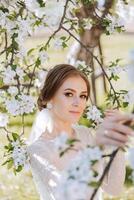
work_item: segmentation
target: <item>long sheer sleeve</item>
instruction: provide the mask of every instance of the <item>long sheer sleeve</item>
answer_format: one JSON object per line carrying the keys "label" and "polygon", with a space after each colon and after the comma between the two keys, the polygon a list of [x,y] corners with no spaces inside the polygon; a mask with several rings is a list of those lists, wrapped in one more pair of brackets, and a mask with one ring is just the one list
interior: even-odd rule
{"label": "long sheer sleeve", "polygon": [[51,162],[51,158],[50,149],[46,148],[45,147],[44,143],[41,142],[43,141],[38,141],[28,147],[28,151],[30,159],[30,164],[34,182],[38,192],[40,196],[40,200],[54,200],[54,198],[52,192],[52,188],[56,186],[56,179],[58,178],[59,174],[57,170]]}
{"label": "long sheer sleeve", "polygon": [[121,195],[119,194],[123,191],[124,187],[125,177],[126,172],[125,155],[123,151],[119,150],[114,159],[112,163],[108,173],[102,186],[103,190],[109,194],[113,195],[114,196]]}
{"label": "long sheer sleeve", "polygon": [[[102,188],[105,192],[114,196],[118,195],[123,191],[124,187],[125,178],[126,170],[125,153],[121,150],[119,150],[116,155],[112,163],[108,173],[105,178],[102,185]],[[88,136],[91,143],[95,145],[95,136],[92,135],[89,128],[87,128],[87,132],[89,136]],[[103,171],[107,163],[104,158],[104,160],[101,161],[99,165],[100,170]],[[112,147],[111,149],[111,154],[112,152]],[[92,140],[91,138],[92,136]],[[110,150],[110,147],[109,148]]]}

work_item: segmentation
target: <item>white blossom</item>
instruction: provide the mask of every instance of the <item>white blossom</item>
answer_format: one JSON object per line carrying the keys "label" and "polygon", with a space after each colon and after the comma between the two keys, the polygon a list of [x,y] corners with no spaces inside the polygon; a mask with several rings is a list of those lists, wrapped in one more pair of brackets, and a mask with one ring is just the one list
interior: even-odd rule
{"label": "white blossom", "polygon": [[96,106],[93,106],[89,108],[87,114],[87,119],[95,121],[98,125],[99,124],[103,121],[102,117],[102,113],[100,111]]}
{"label": "white blossom", "polygon": [[17,75],[18,75],[20,83],[22,80],[23,82],[23,78],[25,74],[24,73],[23,69],[22,68],[17,66],[16,70],[15,70]]}
{"label": "white blossom", "polygon": [[44,85],[46,78],[46,77],[48,73],[48,72],[43,70],[39,70],[37,74],[37,79],[35,81],[35,86],[39,88],[40,89],[42,89]]}
{"label": "white blossom", "polygon": [[105,5],[105,0],[97,0],[98,4],[99,5],[97,5],[99,9],[103,9],[104,3]]}
{"label": "white blossom", "polygon": [[63,1],[47,1],[46,4],[45,12],[45,16],[43,20],[46,25],[47,23],[48,28],[50,28],[50,30],[54,30],[58,28],[61,20],[62,14],[63,16],[63,11],[65,2]]}
{"label": "white blossom", "polygon": [[12,66],[8,66],[8,67],[4,69],[2,73],[3,81],[4,83],[8,85],[13,84],[17,83],[16,82],[15,78],[16,76],[17,74],[20,82],[24,80],[23,79],[24,74],[23,69],[17,66],[18,67],[14,70],[10,67]]}
{"label": "white blossom", "polygon": [[0,26],[3,28],[5,28],[6,22],[6,17],[7,15],[3,12],[0,10]]}
{"label": "white blossom", "polygon": [[40,7],[40,5],[37,0],[25,0],[25,3],[28,10],[34,13],[35,13],[36,16],[40,18],[42,18],[44,16],[45,12],[45,11],[44,7]]}
{"label": "white blossom", "polygon": [[11,66],[8,66],[7,69],[6,67],[2,73],[3,77],[3,82],[8,85],[9,84],[14,84],[15,83],[15,79],[14,79],[16,75],[15,71],[13,70],[12,70]]}
{"label": "white blossom", "polygon": [[63,42],[60,38],[56,38],[54,41],[54,48],[58,50],[60,50],[62,48],[62,44]]}
{"label": "white blossom", "polygon": [[40,52],[39,53],[39,58],[40,60],[42,65],[44,65],[47,60],[48,62],[49,57],[47,53],[47,52],[42,51]]}
{"label": "white blossom", "polygon": [[91,20],[89,18],[85,18],[83,19],[84,27],[85,29],[90,30],[92,27]]}
{"label": "white blossom", "polygon": [[25,166],[28,159],[26,148],[23,144],[22,146],[18,140],[13,142],[12,141],[13,151],[11,155],[11,156],[13,159],[15,168],[17,169],[19,166]]}
{"label": "white blossom", "polygon": [[20,141],[18,140],[11,142],[12,146],[15,148],[19,147],[20,145]]}
{"label": "white blossom", "polygon": [[62,182],[60,185],[59,184],[55,193],[56,200],[81,200],[79,199],[85,200],[89,194],[89,188],[86,184],[78,182],[74,180],[69,180],[66,182]]}
{"label": "white blossom", "polygon": [[92,165],[91,161],[93,161],[101,159],[102,155],[102,153],[97,146],[94,148],[84,148],[84,149],[79,151],[77,155],[73,158],[67,167],[62,173],[61,177],[59,180],[58,186],[56,189],[56,199],[59,200],[63,199],[66,200],[73,200],[86,199],[88,195],[89,197],[91,194],[90,186],[88,184],[92,182],[93,181],[97,181],[98,176],[94,177],[94,173],[92,169]]}
{"label": "white blossom", "polygon": [[11,19],[6,18],[6,23],[5,27],[7,31],[7,32],[9,35],[13,35],[16,31],[15,29],[16,25],[15,21],[9,20]]}
{"label": "white blossom", "polygon": [[5,102],[4,101],[6,98],[6,92],[4,90],[0,89],[0,96],[1,100],[0,98],[1,102]]}
{"label": "white blossom", "polygon": [[76,69],[77,68],[81,67],[79,68],[83,67],[81,68],[86,69],[88,68],[88,70],[92,71],[92,69],[84,62],[86,61],[77,60],[75,64]]}
{"label": "white blossom", "polygon": [[126,94],[122,95],[122,97],[124,102],[128,102],[130,104],[134,104],[134,90],[129,90]]}
{"label": "white blossom", "polygon": [[59,26],[60,20],[61,18],[57,12],[55,13],[52,14],[51,12],[49,16],[49,12],[45,17],[44,22],[47,23],[48,27],[51,29],[53,29]]}
{"label": "white blossom", "polygon": [[26,20],[19,18],[21,17],[18,17],[17,22],[17,24],[19,28],[18,31],[19,29],[19,35],[20,35],[24,38],[28,36],[29,33],[31,36],[32,32],[32,25],[35,21],[34,20],[29,18],[25,19]]}
{"label": "white blossom", "polygon": [[11,99],[7,99],[5,102],[5,105],[8,112],[14,116],[18,115],[22,115],[26,113],[27,114],[33,112],[35,106],[35,102],[32,96],[27,95],[23,94],[21,95],[19,95],[18,98],[19,99],[17,99],[13,97]]}
{"label": "white blossom", "polygon": [[126,72],[127,71],[127,67],[123,67],[118,65],[116,66],[114,66],[107,68],[107,72],[114,75],[118,75],[122,72]]}
{"label": "white blossom", "polygon": [[57,150],[63,151],[64,150],[68,147],[68,144],[66,143],[68,139],[68,137],[67,133],[63,132],[62,133],[61,132],[59,136],[55,138],[54,143],[55,146]]}
{"label": "white blossom", "polygon": [[109,14],[106,16],[106,20],[110,23],[109,24],[106,28],[106,30],[111,34],[117,29],[115,28],[122,27],[124,26],[123,21],[118,17],[120,16],[113,16]]}
{"label": "white blossom", "polygon": [[9,121],[9,119],[8,115],[4,114],[5,113],[0,113],[0,127],[6,127]]}
{"label": "white blossom", "polygon": [[11,95],[15,95],[14,96],[18,94],[18,88],[14,86],[10,86],[8,89],[8,93]]}

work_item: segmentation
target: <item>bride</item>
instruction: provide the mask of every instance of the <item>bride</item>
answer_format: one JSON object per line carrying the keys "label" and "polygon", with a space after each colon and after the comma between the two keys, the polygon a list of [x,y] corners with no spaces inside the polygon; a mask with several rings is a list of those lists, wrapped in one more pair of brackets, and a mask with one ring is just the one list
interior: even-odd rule
{"label": "bride", "polygon": [[[34,124],[30,138],[30,143],[28,147],[28,151],[30,158],[30,163],[33,176],[41,200],[60,200],[55,197],[54,190],[57,186],[58,181],[61,177],[61,172],[68,166],[72,159],[76,156],[77,152],[69,151],[62,157],[59,156],[54,144],[56,139],[63,131],[67,134],[68,138],[75,138],[81,140],[81,144],[75,146],[79,149],[87,144],[92,145],[102,146],[105,148],[109,148],[109,146],[124,147],[128,141],[128,135],[134,136],[134,132],[127,126],[123,125],[123,121],[133,118],[133,116],[122,115],[117,111],[107,111],[106,116],[103,122],[96,132],[95,136],[91,134],[89,128],[78,124],[78,122],[86,107],[90,92],[90,86],[87,78],[81,71],[70,65],[62,64],[56,66],[49,71],[46,78],[44,86],[41,91],[38,100],[39,113]],[[99,200],[101,199],[101,192],[102,190],[112,195],[119,195],[122,191],[125,178],[125,157],[123,151],[119,150],[113,161],[109,171],[101,187],[97,193],[94,199]],[[89,188],[89,194],[85,200],[89,200],[94,189]],[[75,199],[68,199],[66,195],[63,200],[80,200],[76,193]],[[104,166],[102,161],[97,169],[99,173]]]}

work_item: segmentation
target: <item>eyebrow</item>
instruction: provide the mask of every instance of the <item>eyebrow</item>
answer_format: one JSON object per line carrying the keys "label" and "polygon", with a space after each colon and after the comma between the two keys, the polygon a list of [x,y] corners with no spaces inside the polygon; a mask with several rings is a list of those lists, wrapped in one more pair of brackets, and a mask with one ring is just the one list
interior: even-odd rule
{"label": "eyebrow", "polygon": [[[65,88],[65,92],[67,90],[72,90],[70,91],[76,92],[74,89],[68,88],[66,90]],[[87,93],[87,91],[83,91],[80,93]]]}

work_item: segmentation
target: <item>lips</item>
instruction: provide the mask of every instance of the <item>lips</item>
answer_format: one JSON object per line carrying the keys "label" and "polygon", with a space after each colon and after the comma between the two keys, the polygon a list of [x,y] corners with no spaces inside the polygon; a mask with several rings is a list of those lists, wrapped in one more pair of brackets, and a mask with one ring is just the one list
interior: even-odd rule
{"label": "lips", "polygon": [[71,113],[76,114],[80,114],[80,112],[76,111],[68,111]]}

